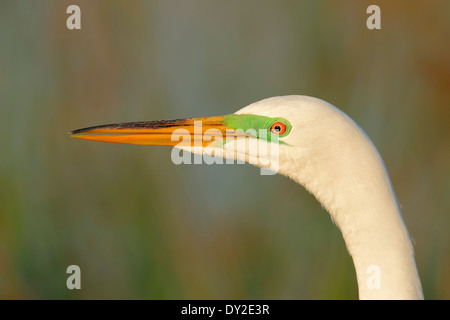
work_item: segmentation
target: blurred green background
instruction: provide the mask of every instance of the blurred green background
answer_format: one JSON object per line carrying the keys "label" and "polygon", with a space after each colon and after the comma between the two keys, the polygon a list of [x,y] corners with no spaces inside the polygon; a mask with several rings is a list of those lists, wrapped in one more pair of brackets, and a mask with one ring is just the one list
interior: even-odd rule
{"label": "blurred green background", "polygon": [[[198,0],[124,1],[0,0],[0,298],[5,299],[323,299],[357,299],[357,287],[353,265],[339,231],[319,203],[301,187],[282,176],[260,176],[259,169],[248,165],[174,165],[170,159],[171,147],[147,147],[88,142],[69,138],[68,130],[105,123],[230,114],[257,100],[278,95],[301,94],[319,97],[341,108],[364,128],[384,158],[403,211],[404,218],[415,243],[416,257],[426,299],[450,299],[450,164],[450,1],[328,1],[287,1],[239,0],[216,1]],[[66,28],[66,9],[71,3],[81,6],[82,30],[72,32]],[[382,29],[371,31],[366,28],[366,9],[371,3],[381,6]],[[81,266],[81,291],[66,289],[66,267],[73,264]]]}

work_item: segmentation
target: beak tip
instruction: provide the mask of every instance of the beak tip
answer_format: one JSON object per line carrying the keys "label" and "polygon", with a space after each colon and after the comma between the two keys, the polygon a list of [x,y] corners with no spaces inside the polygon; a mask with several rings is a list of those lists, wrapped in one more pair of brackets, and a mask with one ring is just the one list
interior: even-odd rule
{"label": "beak tip", "polygon": [[74,138],[78,136],[77,130],[72,130],[74,131],[68,131],[67,133],[69,136]]}
{"label": "beak tip", "polygon": [[83,129],[77,129],[75,130],[69,131],[68,134],[73,135],[77,134],[83,131]]}

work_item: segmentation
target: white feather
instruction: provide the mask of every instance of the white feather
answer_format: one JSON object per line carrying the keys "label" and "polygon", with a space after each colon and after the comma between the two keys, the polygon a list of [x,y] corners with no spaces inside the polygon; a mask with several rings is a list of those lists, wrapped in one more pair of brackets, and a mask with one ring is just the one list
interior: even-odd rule
{"label": "white feather", "polygon": [[[304,96],[284,96],[266,99],[252,104],[240,110],[235,114],[249,114],[273,117],[282,117],[288,120],[292,126],[291,132],[281,140],[287,143],[279,146],[279,160],[276,164],[279,173],[289,177],[309,190],[328,211],[332,219],[340,229],[355,265],[360,299],[423,299],[422,290],[414,258],[414,253],[409,235],[402,218],[400,209],[385,166],[381,157],[371,141],[362,129],[351,119],[337,108],[322,100]],[[242,146],[231,144],[225,144],[224,148],[182,148],[191,152],[241,160],[246,161],[261,167],[269,167],[271,162],[252,153]],[[379,287],[368,286],[373,269],[379,270]]]}

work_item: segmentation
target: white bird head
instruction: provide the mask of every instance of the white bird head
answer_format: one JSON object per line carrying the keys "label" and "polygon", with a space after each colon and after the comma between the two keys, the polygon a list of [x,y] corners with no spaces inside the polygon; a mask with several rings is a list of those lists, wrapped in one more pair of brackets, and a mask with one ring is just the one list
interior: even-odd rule
{"label": "white bird head", "polygon": [[[199,118],[191,118],[171,120],[130,122],[97,126],[80,129],[71,132],[73,137],[89,140],[108,142],[147,145],[166,145],[175,146],[193,153],[210,155],[229,159],[245,161],[260,167],[272,167],[272,169],[288,166],[291,160],[297,163],[302,159],[317,160],[322,158],[333,149],[339,149],[342,145],[342,141],[347,141],[350,136],[359,132],[354,122],[338,109],[322,100],[305,96],[283,96],[266,99],[252,104],[231,115]],[[352,132],[343,132],[346,127]]]}

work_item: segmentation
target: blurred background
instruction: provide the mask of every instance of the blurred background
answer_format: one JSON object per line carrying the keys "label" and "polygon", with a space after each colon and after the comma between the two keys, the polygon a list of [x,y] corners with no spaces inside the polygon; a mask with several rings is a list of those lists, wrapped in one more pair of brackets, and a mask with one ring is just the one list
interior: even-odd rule
{"label": "blurred background", "polygon": [[[339,107],[364,128],[384,158],[403,211],[404,219],[415,242],[416,257],[426,299],[450,299],[450,147],[450,1],[397,1],[280,1],[134,0],[128,1],[0,0],[0,299],[357,299],[355,270],[339,231],[316,199],[301,187],[282,176],[261,176],[259,169],[248,165],[174,165],[170,160],[171,147],[148,147],[88,142],[69,138],[67,132],[77,128],[107,123],[230,114],[251,103],[272,96],[294,94],[317,96]],[[372,4],[380,5],[382,30],[366,29],[366,8]],[[81,6],[81,31],[66,29],[67,8],[71,3]],[[81,290],[66,289],[66,268],[73,263],[81,268]]]}

